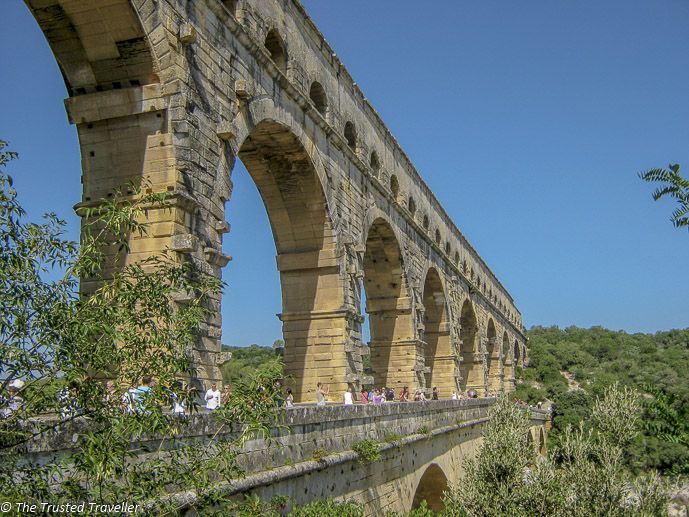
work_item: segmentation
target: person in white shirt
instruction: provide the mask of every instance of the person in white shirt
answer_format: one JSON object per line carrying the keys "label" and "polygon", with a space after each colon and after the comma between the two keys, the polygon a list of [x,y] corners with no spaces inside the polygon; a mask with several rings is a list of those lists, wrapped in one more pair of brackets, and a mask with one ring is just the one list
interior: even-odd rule
{"label": "person in white shirt", "polygon": [[353,405],[353,398],[352,389],[348,387],[347,392],[344,393],[344,405]]}
{"label": "person in white shirt", "polygon": [[213,410],[217,409],[220,405],[220,392],[217,388],[216,382],[213,382],[210,389],[206,392],[205,396],[206,404],[206,410]]}

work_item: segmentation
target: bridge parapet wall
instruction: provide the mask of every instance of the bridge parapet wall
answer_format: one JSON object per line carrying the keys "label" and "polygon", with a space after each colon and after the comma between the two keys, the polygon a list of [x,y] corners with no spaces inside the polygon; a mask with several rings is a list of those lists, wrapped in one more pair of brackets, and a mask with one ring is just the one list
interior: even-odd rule
{"label": "bridge parapet wall", "polygon": [[[488,412],[493,403],[493,399],[469,399],[471,400],[373,404],[348,406],[334,405],[324,407],[306,406],[281,410],[281,424],[290,428],[273,428],[271,432],[272,444],[262,437],[249,440],[239,454],[238,463],[249,473],[255,473],[292,463],[297,463],[311,458],[315,448],[325,449],[329,454],[350,450],[354,443],[366,439],[382,442],[390,435],[407,436],[415,434],[423,427],[430,431],[474,421],[487,422]],[[220,424],[212,413],[202,412],[188,418],[185,424],[181,424],[175,442],[155,435],[148,435],[138,442],[131,444],[133,448],[155,452],[138,454],[139,461],[144,461],[149,454],[157,455],[159,450],[169,450],[186,441],[210,442],[213,436],[221,447],[225,441],[240,432],[239,426],[228,427]],[[59,431],[46,431],[39,438],[28,443],[26,447],[26,461],[38,465],[73,452],[92,423],[84,418],[56,426]],[[533,426],[543,426],[547,418],[546,412],[532,411]],[[51,423],[51,419],[42,419],[40,423],[29,423],[37,428]]]}

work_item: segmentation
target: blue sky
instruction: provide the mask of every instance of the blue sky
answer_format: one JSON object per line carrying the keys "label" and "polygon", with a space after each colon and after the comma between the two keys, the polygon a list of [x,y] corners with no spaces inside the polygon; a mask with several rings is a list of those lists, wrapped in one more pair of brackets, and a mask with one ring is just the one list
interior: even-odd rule
{"label": "blue sky", "polygon": [[[495,0],[480,2],[441,0],[425,3],[402,0],[304,1],[307,11],[452,218],[515,299],[525,325],[600,326],[637,333],[689,327],[689,233],[672,227],[668,219],[674,204],[651,200],[652,186],[637,179],[636,172],[671,163],[683,164],[689,177],[689,30],[689,3],[683,0],[621,0],[568,2]],[[0,91],[3,100],[0,133],[21,156],[9,169],[31,218],[52,210],[69,220],[75,236],[77,221],[71,208],[80,198],[80,160],[75,127],[68,124],[63,104],[66,93],[58,68],[42,35],[21,1],[0,1]],[[271,234],[263,205],[246,171],[238,166],[233,173],[234,193],[226,208],[232,231],[225,237],[224,250],[235,258],[223,271],[228,290],[223,302],[223,342],[230,345],[269,344],[280,337],[280,292]]]}

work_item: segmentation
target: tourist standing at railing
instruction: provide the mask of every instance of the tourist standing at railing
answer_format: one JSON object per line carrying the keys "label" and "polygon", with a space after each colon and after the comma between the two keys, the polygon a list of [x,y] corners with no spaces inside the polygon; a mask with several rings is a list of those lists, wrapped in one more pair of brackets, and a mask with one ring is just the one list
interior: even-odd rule
{"label": "tourist standing at railing", "polygon": [[293,404],[293,400],[294,400],[292,391],[289,387],[286,391],[285,408],[290,408],[294,407]]}
{"label": "tourist standing at railing", "polygon": [[437,387],[433,387],[432,398],[432,400],[439,400],[439,392]]}
{"label": "tourist standing at railing", "polygon": [[352,405],[354,404],[353,395],[351,387],[350,386],[344,394],[343,399],[344,405]]}
{"label": "tourist standing at railing", "polygon": [[402,402],[409,402],[410,394],[407,386],[404,386],[402,390],[400,391],[399,396],[399,401]]}
{"label": "tourist standing at railing", "polygon": [[393,402],[395,397],[393,389],[389,387],[385,388],[385,398],[386,402]]}
{"label": "tourist standing at railing", "polygon": [[210,389],[205,393],[206,406],[205,406],[207,410],[216,410],[220,405],[220,393],[217,389],[217,383],[213,382]]}
{"label": "tourist standing at railing", "polygon": [[317,386],[317,393],[316,391],[317,399],[317,406],[326,406],[326,398],[329,394],[330,389],[330,385],[327,386],[326,390],[323,390],[323,383],[318,381]]}
{"label": "tourist standing at railing", "polygon": [[231,394],[231,389],[230,385],[226,383],[225,385],[224,383],[224,390],[221,396],[220,402],[222,406],[226,406],[229,402],[229,401]]}
{"label": "tourist standing at railing", "polygon": [[361,393],[361,403],[364,404],[368,403],[369,402],[368,397],[368,391],[364,388],[362,388]]}

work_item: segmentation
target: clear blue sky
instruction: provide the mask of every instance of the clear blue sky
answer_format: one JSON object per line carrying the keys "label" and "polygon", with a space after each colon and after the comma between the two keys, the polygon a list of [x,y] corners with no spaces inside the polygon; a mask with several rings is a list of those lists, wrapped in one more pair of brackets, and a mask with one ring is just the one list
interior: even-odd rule
{"label": "clear blue sky", "polygon": [[[515,299],[525,325],[601,326],[638,333],[689,327],[689,232],[672,228],[669,218],[673,203],[651,200],[652,186],[637,179],[636,172],[673,162],[683,164],[689,177],[689,3],[684,0],[619,0],[570,2],[494,0],[488,2],[444,0],[423,3],[401,0],[308,0],[304,6],[452,218]],[[68,125],[63,103],[66,93],[58,68],[38,27],[20,0],[0,1],[0,91],[3,99],[0,134],[22,156],[9,168],[32,218],[56,210],[77,229],[71,206],[80,199],[80,161],[75,127]],[[223,303],[223,342],[231,345],[268,344],[282,336],[276,315],[281,309],[279,282],[274,259],[275,251],[265,211],[247,172],[238,167],[233,174],[235,189],[226,213],[233,230],[225,238],[224,250],[235,258],[223,271],[229,288]]]}

